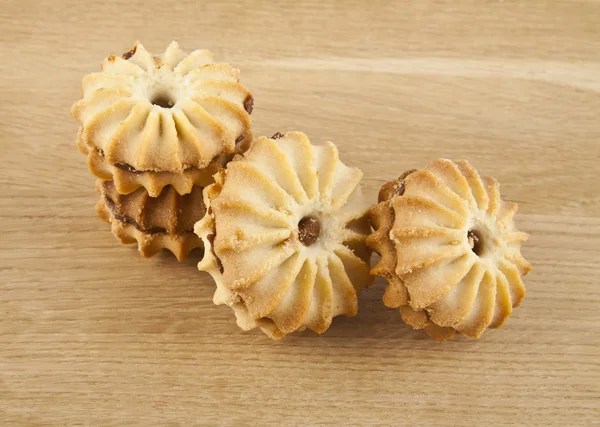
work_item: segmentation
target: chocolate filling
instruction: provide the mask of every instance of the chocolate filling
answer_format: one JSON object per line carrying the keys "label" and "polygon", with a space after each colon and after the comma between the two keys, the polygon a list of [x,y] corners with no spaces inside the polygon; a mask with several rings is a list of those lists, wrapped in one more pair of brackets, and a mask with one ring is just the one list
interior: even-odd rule
{"label": "chocolate filling", "polygon": [[321,230],[321,226],[319,222],[316,218],[309,216],[302,218],[298,224],[298,233],[299,239],[302,244],[306,246],[310,246],[318,241],[320,234]]}
{"label": "chocolate filling", "polygon": [[405,172],[397,179],[389,182],[383,185],[379,193],[378,197],[378,201],[381,202],[390,200],[397,196],[402,196],[405,191],[405,179],[412,173],[416,171],[416,169],[412,169]]}
{"label": "chocolate filling", "polygon": [[276,132],[271,138],[271,139],[276,140],[283,138],[285,135],[280,132]]}
{"label": "chocolate filling", "polygon": [[216,237],[216,232],[213,234],[208,234],[207,238],[211,246],[211,250],[216,262],[218,268],[221,274],[223,274],[224,270],[222,263],[218,256],[216,255],[214,247],[214,241]]}
{"label": "chocolate filling", "polygon": [[145,229],[138,224],[133,218],[124,215],[118,214],[113,212],[113,216],[119,221],[123,223],[129,224],[133,226],[138,230],[145,233],[150,234],[166,233],[165,229],[161,227],[152,227],[148,229]]}
{"label": "chocolate filling", "polygon": [[136,169],[132,166],[126,163],[115,163],[114,166],[122,170],[136,174],[139,174],[144,172]]}
{"label": "chocolate filling", "polygon": [[243,104],[244,108],[248,114],[251,114],[253,110],[254,98],[253,99],[252,95],[248,95],[244,101]]}
{"label": "chocolate filling", "polygon": [[404,194],[405,188],[405,179],[411,174],[416,171],[416,169],[412,169],[405,172],[399,177],[397,181],[398,181],[397,194],[401,196],[402,195]]}
{"label": "chocolate filling", "polygon": [[122,54],[122,58],[126,60],[130,59],[135,53],[137,48],[137,45],[135,45],[131,50],[126,52]]}
{"label": "chocolate filling", "polygon": [[[139,170],[135,168],[129,164],[125,163],[115,163],[111,165],[125,171],[136,174],[140,174],[148,172],[154,172],[158,173],[163,172],[170,172],[166,171],[157,170],[159,171],[151,170]],[[199,169],[195,166],[185,166],[184,171],[192,169]],[[104,156],[104,152],[97,148],[98,155],[103,158]],[[240,140],[246,136],[244,135],[237,139]],[[236,140],[236,143],[240,142]]]}
{"label": "chocolate filling", "polygon": [[[147,172],[156,172],[151,170],[146,171],[138,170],[132,166],[126,163],[114,163],[113,166],[119,169],[136,174],[141,174]],[[188,167],[183,170],[186,170],[194,168],[193,165],[192,167]],[[155,171],[158,172],[162,172],[160,171]]]}
{"label": "chocolate filling", "polygon": [[114,201],[108,197],[105,196],[105,202],[108,208],[114,213],[116,210],[116,206]]}

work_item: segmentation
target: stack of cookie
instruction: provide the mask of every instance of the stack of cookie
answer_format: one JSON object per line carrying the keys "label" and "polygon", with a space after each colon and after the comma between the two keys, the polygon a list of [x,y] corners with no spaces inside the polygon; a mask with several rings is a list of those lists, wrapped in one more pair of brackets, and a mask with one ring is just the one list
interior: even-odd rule
{"label": "stack of cookie", "polygon": [[216,64],[209,50],[196,50],[188,55],[173,41],[162,55],[153,56],[139,43],[121,57],[110,55],[102,64],[102,71],[85,76],[82,83],[83,98],[72,106],[72,115],[81,124],[76,145],[86,157],[91,172],[98,177],[97,188],[101,195],[97,208],[98,216],[111,223],[113,234],[123,243],[137,243],[141,254],[148,257],[165,248],[171,250],[180,261],[194,248],[202,247],[202,240],[193,233],[193,224],[205,214],[201,189],[213,183],[213,175],[225,167],[235,153],[242,153],[251,145],[252,137],[250,116],[253,106],[253,96],[239,81],[239,71],[226,64]]}

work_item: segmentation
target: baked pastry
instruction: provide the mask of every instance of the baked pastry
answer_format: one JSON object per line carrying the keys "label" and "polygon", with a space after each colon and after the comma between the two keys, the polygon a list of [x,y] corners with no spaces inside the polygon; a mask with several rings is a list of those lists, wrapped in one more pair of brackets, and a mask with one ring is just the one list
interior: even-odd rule
{"label": "baked pastry", "polygon": [[498,181],[491,177],[480,177],[478,173],[468,162],[438,159],[421,171],[412,170],[383,186],[379,195],[379,203],[370,210],[374,231],[367,240],[367,244],[381,255],[381,260],[372,268],[371,273],[385,278],[388,282],[383,301],[386,306],[399,309],[403,320],[416,329],[423,329],[433,338],[444,341],[451,338],[458,332],[471,338],[479,338],[486,329],[500,327],[526,295],[522,279],[532,268],[520,253],[521,244],[529,237],[516,229],[513,218],[517,210],[517,204],[501,200]]}
{"label": "baked pastry", "polygon": [[259,327],[273,339],[307,328],[322,334],[330,325],[333,317],[340,315],[354,316],[357,312],[357,292],[372,283],[373,277],[369,274],[371,250],[364,243],[370,231],[368,220],[368,204],[363,197],[359,183],[362,177],[360,169],[347,167],[339,160],[337,147],[329,141],[322,146],[312,145],[306,135],[297,131],[256,140],[249,151],[228,164],[227,169],[215,176],[216,183],[204,189],[204,201],[208,209],[203,219],[196,224],[195,231],[202,239],[206,248],[199,269],[210,273],[216,282],[215,305],[227,304],[234,310],[238,325],[245,330]]}
{"label": "baked pastry", "polygon": [[142,186],[155,198],[166,185],[172,184],[179,194],[189,193],[194,185],[204,186],[215,171],[224,165],[236,151],[245,151],[252,139],[250,114],[253,107],[253,96],[239,81],[239,71],[226,64],[215,64],[209,50],[196,50],[188,55],[181,50],[173,41],[162,55],[153,56],[139,43],[121,57],[110,55],[102,64],[102,71],[85,76],[82,83],[83,98],[72,106],[72,115],[81,125],[77,146],[88,156],[88,163],[93,173],[103,180],[114,180],[118,192],[127,194]]}
{"label": "baked pastry", "polygon": [[216,158],[206,167],[201,169],[195,168],[187,168],[182,173],[168,172],[141,172],[120,164],[112,165],[106,161],[99,151],[89,147],[83,142],[81,128],[77,135],[76,144],[82,154],[87,155],[87,163],[90,170],[94,175],[102,180],[109,180],[113,181],[121,194],[128,194],[142,187],[153,197],[157,197],[166,185],[171,185],[180,194],[185,194],[191,192],[194,186],[203,188],[214,182],[213,175],[224,168],[225,164],[232,159],[233,155],[221,155]]}
{"label": "baked pastry", "polygon": [[105,181],[97,180],[97,188],[102,196],[96,207],[97,215],[105,221],[111,223],[111,229],[114,235],[124,244],[137,242],[139,252],[146,257],[151,257],[164,248],[170,250],[180,262],[194,249],[203,247],[202,241],[193,231],[194,223],[204,216],[206,210],[203,202],[202,188],[194,186],[191,192],[183,196],[178,194],[172,186],[165,187],[158,197],[150,197],[143,187],[127,195],[120,194],[112,181]]}

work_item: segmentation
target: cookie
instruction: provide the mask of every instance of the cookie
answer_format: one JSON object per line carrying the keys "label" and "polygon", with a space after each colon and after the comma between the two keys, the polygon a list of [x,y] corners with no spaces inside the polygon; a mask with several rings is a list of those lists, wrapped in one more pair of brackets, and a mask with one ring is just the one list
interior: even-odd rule
{"label": "cookie", "polygon": [[97,215],[105,221],[110,223],[113,234],[124,244],[137,243],[139,252],[146,257],[151,257],[163,249],[169,249],[180,262],[194,249],[203,247],[202,241],[193,232],[194,223],[203,217],[206,211],[202,196],[202,187],[193,187],[191,192],[183,196],[178,194],[172,186],[165,187],[158,197],[151,197],[142,187],[127,195],[120,194],[112,181],[105,181],[97,180],[97,188],[102,196],[96,207]]}
{"label": "cookie", "polygon": [[208,177],[229,160],[235,152],[243,152],[252,139],[250,116],[254,101],[250,92],[240,83],[239,71],[226,64],[214,63],[212,54],[207,50],[196,50],[188,55],[173,41],[162,55],[153,56],[139,43],[121,57],[110,55],[102,64],[102,71],[85,76],[82,83],[83,98],[73,105],[72,114],[81,126],[78,138],[78,147],[86,155],[92,172],[100,178],[113,181],[119,193],[127,194],[142,186],[154,197],[169,183],[181,194],[189,193],[194,185],[205,186]]}
{"label": "cookie", "polygon": [[329,141],[321,146],[312,145],[307,136],[297,131],[256,140],[250,150],[227,165],[226,170],[215,175],[216,183],[204,189],[204,201],[208,210],[203,219],[196,224],[195,231],[202,239],[206,249],[198,268],[211,274],[217,285],[213,302],[230,306],[235,313],[238,324],[244,331],[258,327],[271,338],[278,339],[290,333],[307,329],[321,334],[328,329],[334,317],[341,315],[355,316],[358,308],[357,293],[372,283],[373,277],[369,274],[371,251],[364,242],[371,229],[368,223],[369,204],[363,196],[360,185],[362,171],[346,166],[339,159],[337,147]]}
{"label": "cookie", "polygon": [[468,162],[440,159],[433,162],[423,170],[412,170],[383,186],[379,195],[379,203],[371,209],[371,219],[374,231],[367,240],[367,244],[382,256],[370,272],[387,280],[387,286],[383,301],[386,306],[399,309],[403,320],[416,329],[422,329],[437,340],[451,339],[456,331],[473,339],[479,338],[487,328],[499,328],[524,298],[525,290],[522,279],[532,268],[519,251],[529,235],[516,229],[514,221],[517,204],[501,200],[498,180],[491,177],[481,177]]}

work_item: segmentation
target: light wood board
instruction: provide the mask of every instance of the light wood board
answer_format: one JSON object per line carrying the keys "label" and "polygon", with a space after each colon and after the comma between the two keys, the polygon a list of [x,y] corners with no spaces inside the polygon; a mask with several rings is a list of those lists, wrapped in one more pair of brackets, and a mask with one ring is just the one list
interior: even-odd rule
{"label": "light wood board", "polygon": [[[0,9],[0,314],[0,426],[156,425],[427,425],[446,426],[539,425],[574,426],[599,425],[600,405],[600,2],[583,0],[477,1],[214,1],[149,1],[7,0]],[[180,265],[169,252],[143,260],[132,246],[121,246],[95,214],[95,184],[74,144],[77,127],[68,110],[79,97],[81,77],[96,70],[106,54],[125,52],[139,38],[149,50],[159,52],[174,38],[184,49],[210,48],[218,60],[233,63],[255,96],[254,124],[257,136],[288,130],[303,130],[316,142],[332,139],[339,147],[343,161],[364,170],[366,192],[374,201],[379,185],[410,168],[421,168],[436,157],[466,158],[483,173],[498,178],[504,198],[520,203],[517,225],[533,235],[522,251],[535,268],[526,279],[527,297],[502,329],[489,331],[478,342],[462,338],[441,344],[402,324],[398,313],[382,305],[383,282],[361,294],[358,317],[337,319],[326,334],[300,333],[274,343],[258,332],[239,332],[229,308],[212,306],[213,283],[195,268],[199,254]]]}

